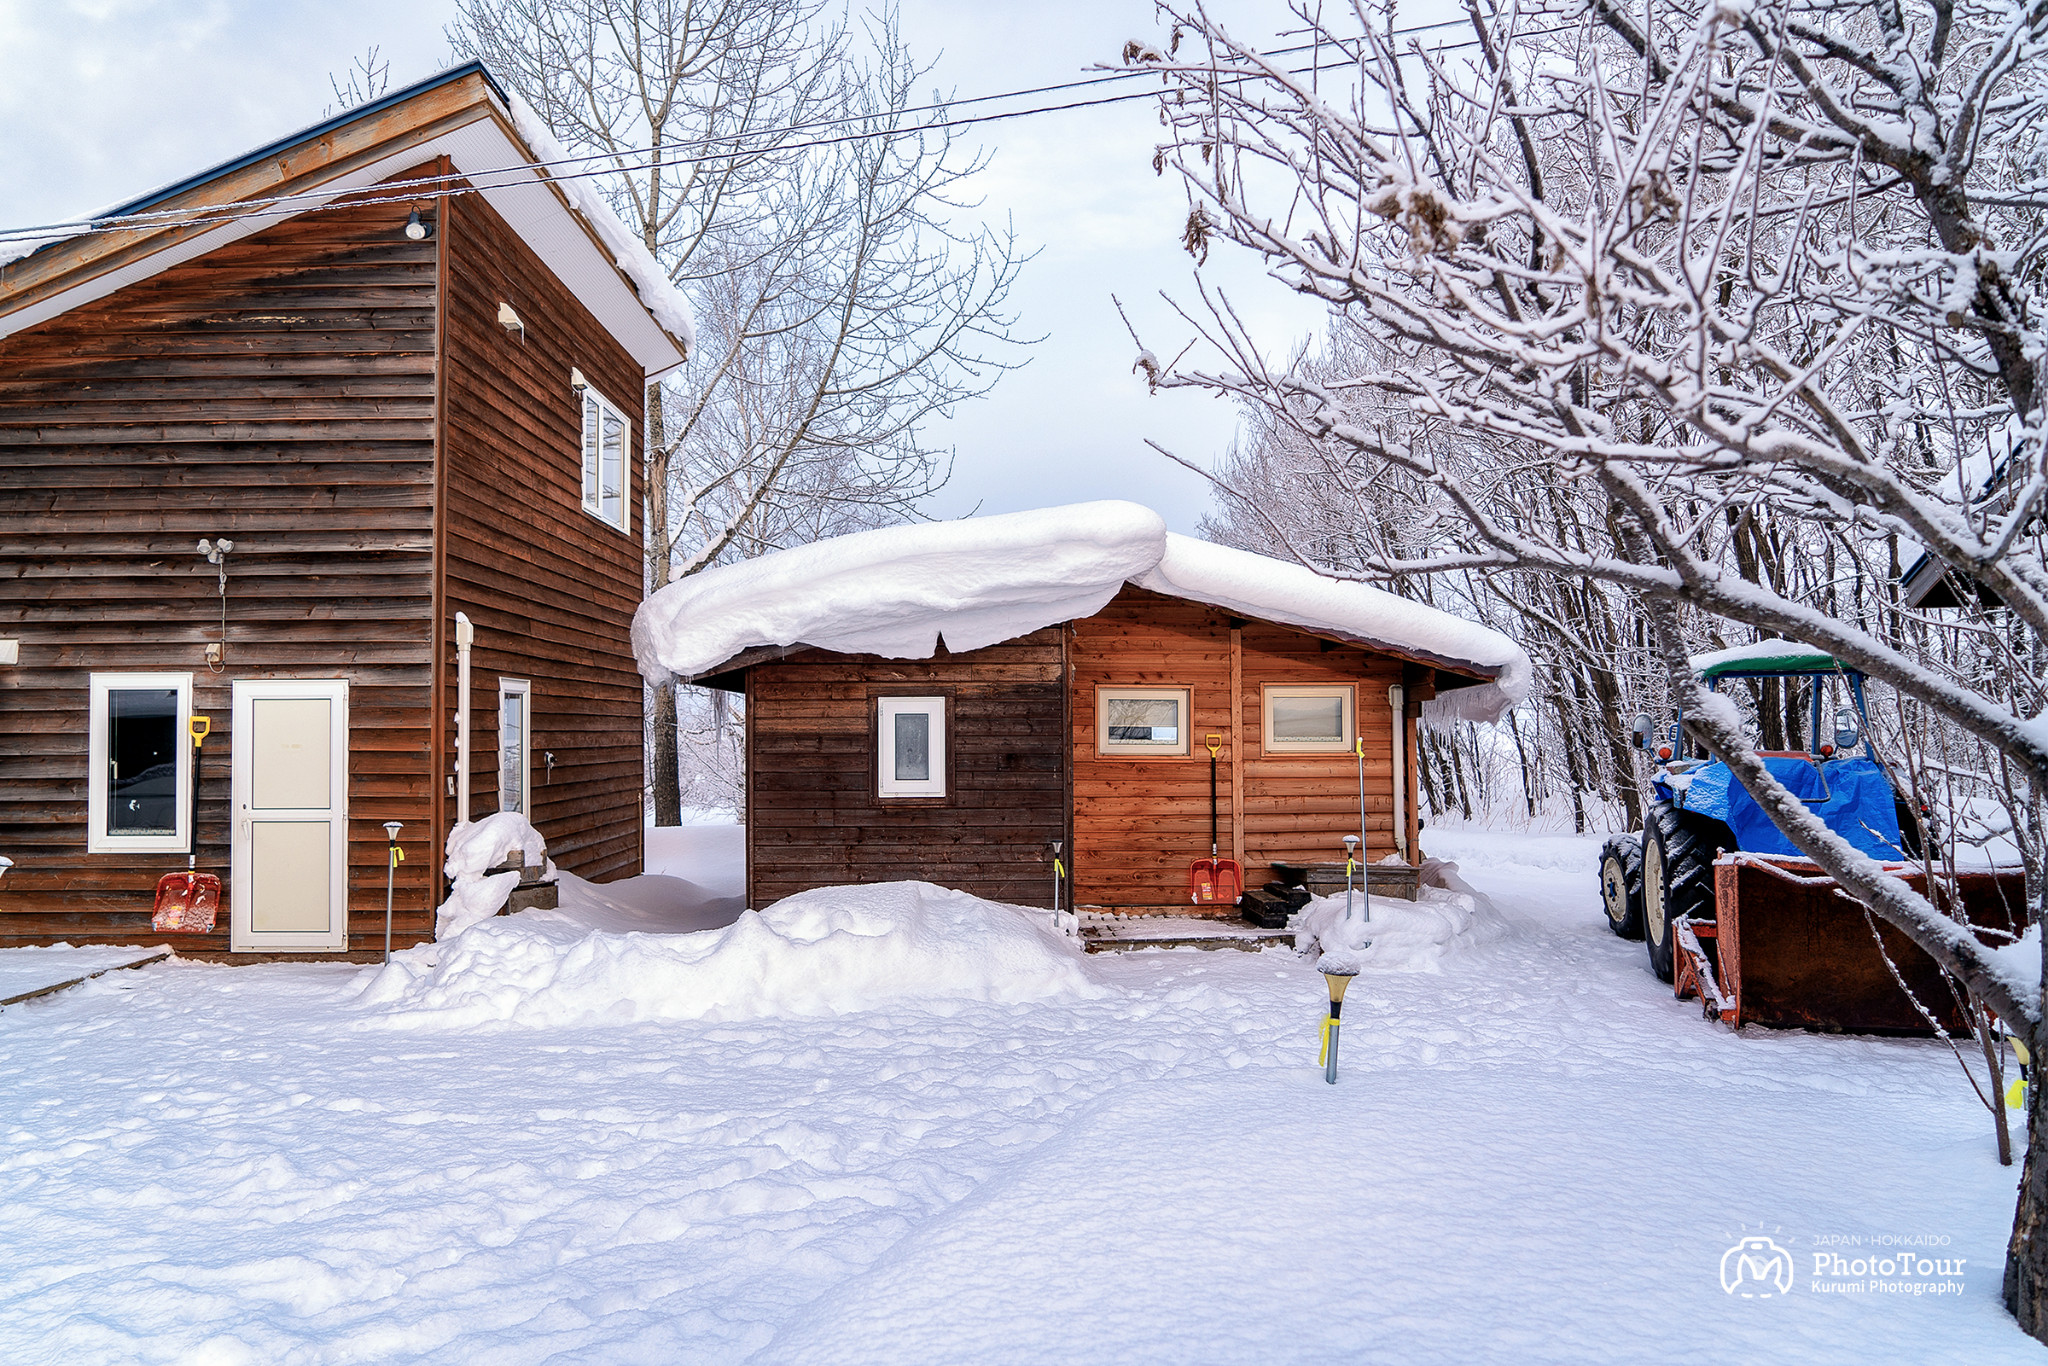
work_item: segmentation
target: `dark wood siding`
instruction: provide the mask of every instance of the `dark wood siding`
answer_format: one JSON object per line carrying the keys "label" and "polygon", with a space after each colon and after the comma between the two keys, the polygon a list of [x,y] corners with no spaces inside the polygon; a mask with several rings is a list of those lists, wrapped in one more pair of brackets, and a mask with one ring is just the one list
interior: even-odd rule
{"label": "dark wood siding", "polygon": [[[643,586],[641,482],[642,369],[478,194],[447,199],[440,230],[447,261],[442,564],[444,587],[440,608],[443,774],[452,773],[456,707],[454,613],[466,611],[477,631],[472,658],[471,813],[480,817],[498,806],[497,689],[501,675],[532,683],[532,818],[560,867],[596,881],[642,871],[643,689],[627,635]],[[572,366],[628,417],[633,431],[628,535],[604,523],[581,508],[580,397],[569,384]],[[511,332],[497,322],[500,303],[509,303],[525,327]],[[454,804],[442,783],[442,830],[453,820]]]}
{"label": "dark wood siding", "polygon": [[[1365,742],[1368,832],[1375,860],[1392,851],[1392,726],[1387,686],[1403,679],[1400,661],[1280,626],[1245,621],[1237,633],[1237,696],[1233,706],[1232,619],[1217,609],[1127,586],[1103,612],[1071,625],[1075,901],[1078,905],[1189,911],[1189,863],[1209,853],[1211,831],[1209,733],[1223,739],[1217,779],[1218,843],[1224,857],[1241,848],[1247,887],[1270,880],[1272,861],[1342,861],[1342,836],[1358,829],[1358,762],[1350,755],[1266,755],[1263,751],[1263,687],[1268,684],[1350,683],[1357,686],[1357,720]],[[1184,757],[1097,757],[1095,689],[1099,686],[1189,688],[1192,714],[1190,753]],[[1242,799],[1234,799],[1234,771],[1242,775]]]}
{"label": "dark wood siding", "polygon": [[[185,856],[86,854],[87,676],[93,670],[193,672],[197,706],[216,728],[205,747],[200,866],[227,875],[231,681],[239,677],[345,677],[351,681],[350,898],[354,947],[381,946],[385,820],[405,820],[416,838],[427,830],[434,371],[437,243],[406,240],[404,204],[345,208],[288,221],[0,341],[0,635],[21,638],[21,666],[0,669],[0,849],[17,863],[0,882],[0,943],[144,939],[155,881]],[[400,869],[401,944],[428,931],[436,860],[414,840],[414,858]],[[209,673],[203,647],[220,636],[215,572],[194,550],[199,537],[232,538],[225,671]],[[218,934],[188,947],[226,948],[225,906]]]}
{"label": "dark wood siding", "polygon": [[[917,878],[1012,904],[1048,906],[1051,895],[1051,841],[1067,839],[1063,631],[1055,626],[988,649],[916,662],[806,651],[748,670],[748,898],[754,908],[813,887]],[[936,694],[949,697],[949,795],[942,799],[883,799],[876,795],[876,697]]]}

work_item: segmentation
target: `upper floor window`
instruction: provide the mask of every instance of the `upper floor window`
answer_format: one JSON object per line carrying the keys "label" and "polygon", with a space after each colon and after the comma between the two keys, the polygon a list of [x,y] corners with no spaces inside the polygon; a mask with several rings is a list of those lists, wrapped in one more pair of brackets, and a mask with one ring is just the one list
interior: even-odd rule
{"label": "upper floor window", "polygon": [[192,675],[188,673],[91,673],[89,680],[89,714],[88,852],[185,852],[190,840]]}
{"label": "upper floor window", "polygon": [[582,467],[582,507],[622,532],[629,530],[630,446],[630,425],[621,410],[589,386],[583,392],[581,453]]}

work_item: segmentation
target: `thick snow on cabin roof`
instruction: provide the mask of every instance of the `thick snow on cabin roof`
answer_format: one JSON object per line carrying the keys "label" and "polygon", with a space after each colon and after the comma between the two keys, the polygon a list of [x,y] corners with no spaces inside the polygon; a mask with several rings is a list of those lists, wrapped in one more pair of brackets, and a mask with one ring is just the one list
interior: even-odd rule
{"label": "thick snow on cabin roof", "polygon": [[802,646],[904,659],[930,659],[941,641],[953,653],[977,649],[1101,611],[1127,583],[1273,623],[1294,626],[1491,680],[1438,698],[1431,715],[1491,721],[1527,694],[1531,671],[1526,653],[1497,631],[1367,585],[1331,579],[1294,564],[1169,533],[1158,513],[1130,502],[1100,501],[1025,512],[856,533],[700,572],[651,594],[636,613],[632,639],[643,674],[652,682],[704,676],[751,648]]}

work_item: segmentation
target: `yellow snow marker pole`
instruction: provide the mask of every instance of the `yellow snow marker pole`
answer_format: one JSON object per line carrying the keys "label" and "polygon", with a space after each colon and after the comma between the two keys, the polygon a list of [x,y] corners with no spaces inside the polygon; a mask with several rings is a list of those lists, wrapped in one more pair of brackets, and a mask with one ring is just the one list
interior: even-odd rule
{"label": "yellow snow marker pole", "polygon": [[393,821],[384,823],[389,842],[389,857],[387,867],[387,904],[384,961],[388,965],[391,951],[393,895],[396,865],[404,859],[404,853],[397,843],[398,832],[402,829],[402,822]]}

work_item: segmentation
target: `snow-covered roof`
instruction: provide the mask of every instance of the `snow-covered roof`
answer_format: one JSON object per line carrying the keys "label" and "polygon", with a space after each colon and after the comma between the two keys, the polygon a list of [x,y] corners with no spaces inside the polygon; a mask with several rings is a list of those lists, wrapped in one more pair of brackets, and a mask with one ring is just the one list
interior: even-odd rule
{"label": "snow-covered roof", "polygon": [[[394,92],[175,183],[78,220],[80,227],[128,215],[203,207],[284,192],[295,197],[273,210],[231,218],[205,230],[180,237],[176,217],[92,238],[78,231],[0,245],[0,338],[39,323],[275,224],[282,214],[307,212],[445,155],[651,376],[680,365],[694,339],[688,305],[646,248],[608,206],[589,178],[562,179],[592,163],[556,165],[552,173],[530,169],[531,162],[561,162],[568,156],[537,116],[473,61]],[[59,248],[77,251],[76,279],[19,307],[8,307],[9,285],[35,256]],[[294,149],[343,143],[357,125],[376,130],[371,141],[394,144],[388,154],[338,159],[333,173],[283,180],[284,170],[308,160]],[[438,130],[424,140],[372,121],[418,98],[423,122]],[[475,100],[451,115],[440,92],[472,77],[481,88]],[[153,238],[156,247],[133,258],[107,256],[107,269],[94,249]],[[260,190],[243,185],[250,176],[268,177]]]}
{"label": "snow-covered roof", "polygon": [[801,646],[903,659],[931,658],[941,642],[952,652],[968,652],[1101,611],[1127,584],[1347,641],[1487,681],[1438,698],[1432,714],[1491,721],[1527,693],[1531,672],[1527,654],[1500,632],[1364,584],[1331,579],[1302,566],[1170,533],[1157,512],[1129,502],[1099,501],[1025,512],[856,533],[701,572],[660,589],[639,607],[631,634],[641,670],[651,682],[707,676],[752,648]]}

